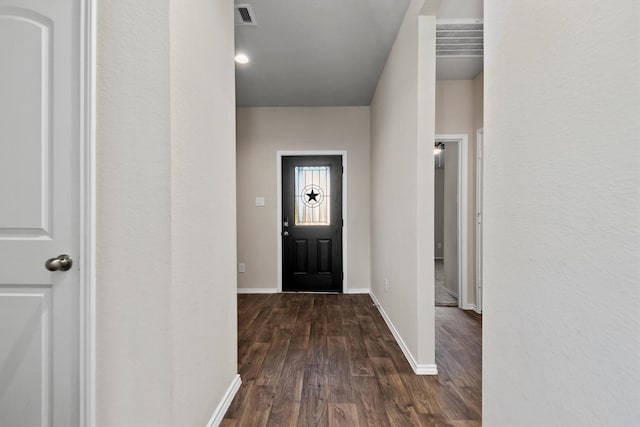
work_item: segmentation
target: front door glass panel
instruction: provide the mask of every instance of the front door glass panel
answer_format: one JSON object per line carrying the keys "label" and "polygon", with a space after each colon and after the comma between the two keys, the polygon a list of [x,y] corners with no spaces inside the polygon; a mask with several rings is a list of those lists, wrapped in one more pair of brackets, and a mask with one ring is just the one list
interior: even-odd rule
{"label": "front door glass panel", "polygon": [[294,213],[296,226],[314,226],[321,225],[325,226],[331,224],[331,166],[296,166],[294,172],[295,186],[294,184],[295,200]]}

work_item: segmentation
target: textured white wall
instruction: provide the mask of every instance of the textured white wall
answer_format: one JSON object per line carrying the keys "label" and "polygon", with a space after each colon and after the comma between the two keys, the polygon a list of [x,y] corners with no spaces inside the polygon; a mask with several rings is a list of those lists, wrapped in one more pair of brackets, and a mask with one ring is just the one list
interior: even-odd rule
{"label": "textured white wall", "polygon": [[171,379],[171,295],[170,290],[171,272],[170,253],[171,231],[170,213],[169,62],[169,2],[134,2],[122,1],[98,2],[97,43],[97,265],[96,304],[97,316],[96,345],[97,355],[96,386],[97,390],[96,413],[98,425],[147,425],[168,426],[171,422],[171,391],[168,385]]}
{"label": "textured white wall", "polygon": [[491,426],[637,426],[640,416],[640,208],[640,5],[636,0],[559,2],[551,0],[520,2],[485,0],[485,175],[483,367],[483,424]]}
{"label": "textured white wall", "polygon": [[[246,263],[246,273],[238,273],[238,288],[277,288],[277,195],[276,154],[278,150],[347,150],[348,205],[347,230],[348,234],[347,259],[348,264],[347,283],[350,289],[370,289],[370,136],[369,107],[320,107],[316,108],[241,108],[237,110],[237,140],[238,222],[238,262]],[[256,196],[265,197],[265,207],[255,207]]]}
{"label": "textured white wall", "polygon": [[[414,0],[410,4],[376,89],[371,106],[371,133],[372,153],[371,164],[372,188],[372,290],[414,357],[419,364],[434,364],[434,302],[433,228],[434,174],[433,153],[435,93],[435,78],[434,31],[435,18],[418,16],[424,1]],[[388,278],[389,292],[384,289],[384,278]]]}
{"label": "textured white wall", "polygon": [[172,424],[184,426],[204,426],[237,373],[236,255],[235,112],[233,3],[221,0],[172,0],[171,5],[171,145],[172,285],[171,289],[172,325]]}
{"label": "textured white wall", "polygon": [[97,425],[138,426],[205,425],[236,374],[235,179],[234,85],[232,4],[224,1],[179,0],[159,2],[98,2],[97,175],[98,216],[97,221]]}

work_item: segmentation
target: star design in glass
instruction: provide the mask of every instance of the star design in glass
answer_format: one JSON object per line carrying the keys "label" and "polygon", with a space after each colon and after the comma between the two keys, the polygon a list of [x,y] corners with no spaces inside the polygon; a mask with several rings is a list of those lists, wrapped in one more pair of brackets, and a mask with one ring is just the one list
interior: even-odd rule
{"label": "star design in glass", "polygon": [[308,198],[308,202],[314,201],[317,202],[317,197],[319,194],[320,193],[316,193],[314,189],[313,190],[312,188],[310,193],[306,193],[306,195]]}

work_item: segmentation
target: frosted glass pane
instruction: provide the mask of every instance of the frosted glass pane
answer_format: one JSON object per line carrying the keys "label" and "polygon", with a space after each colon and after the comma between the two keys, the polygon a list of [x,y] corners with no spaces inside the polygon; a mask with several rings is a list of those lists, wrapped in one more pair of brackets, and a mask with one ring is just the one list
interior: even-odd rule
{"label": "frosted glass pane", "polygon": [[331,166],[300,166],[295,168],[294,174],[295,183],[294,187],[295,195],[295,225],[331,225],[330,215],[331,197],[330,188]]}

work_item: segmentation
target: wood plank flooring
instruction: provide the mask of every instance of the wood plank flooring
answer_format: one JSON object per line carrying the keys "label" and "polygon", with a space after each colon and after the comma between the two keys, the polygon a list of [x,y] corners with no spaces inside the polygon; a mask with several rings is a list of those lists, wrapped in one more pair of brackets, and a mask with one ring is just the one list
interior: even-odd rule
{"label": "wood plank flooring", "polygon": [[434,426],[477,427],[481,425],[481,316],[454,308],[436,307],[436,358],[439,376],[416,376],[412,370],[369,295],[307,294],[286,294],[238,295],[238,348],[239,372],[243,382],[222,423],[221,427],[288,426]]}

